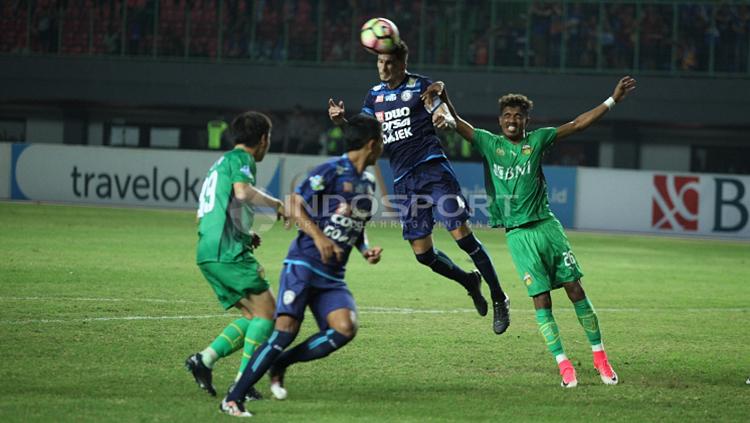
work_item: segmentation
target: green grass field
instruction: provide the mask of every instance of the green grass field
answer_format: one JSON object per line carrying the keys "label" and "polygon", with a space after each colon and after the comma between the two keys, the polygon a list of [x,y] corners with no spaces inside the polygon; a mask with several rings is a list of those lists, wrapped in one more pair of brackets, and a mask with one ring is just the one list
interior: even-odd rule
{"label": "green grass field", "polygon": [[[513,268],[501,231],[478,230],[478,235],[490,251],[512,301],[512,325],[504,336],[493,335],[490,317],[480,318],[461,289],[417,264],[397,228],[369,228],[370,243],[385,247],[383,262],[373,267],[353,255],[347,278],[360,307],[360,331],[355,341],[326,359],[292,367],[286,376],[290,400],[250,402],[255,421],[415,421],[747,421],[750,415],[750,388],[744,381],[750,374],[750,243],[679,239],[642,236],[569,233],[570,240],[586,275],[584,285],[598,312],[610,358],[620,377],[620,386],[603,386],[592,367],[590,348],[564,293],[554,292],[556,315],[566,349],[578,371],[579,387],[570,391],[560,388],[556,365],[537,331],[531,303]],[[0,421],[215,421],[231,419],[218,413],[217,400],[200,391],[182,365],[186,356],[205,347],[236,313],[224,313],[194,264],[195,226],[192,212],[0,203],[0,364]],[[281,261],[294,234],[277,227],[266,233],[258,256],[270,275],[275,293]],[[239,355],[220,361],[214,375],[216,387],[223,392],[236,371]],[[465,268],[472,265],[443,230],[436,235],[438,245]],[[313,319],[307,319],[301,337],[315,331]],[[257,387],[269,396],[265,377]]]}

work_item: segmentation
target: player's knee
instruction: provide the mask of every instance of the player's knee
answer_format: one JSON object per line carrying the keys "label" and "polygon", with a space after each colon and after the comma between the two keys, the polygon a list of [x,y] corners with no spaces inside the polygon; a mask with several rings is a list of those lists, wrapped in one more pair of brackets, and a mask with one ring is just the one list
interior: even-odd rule
{"label": "player's knee", "polygon": [[437,256],[433,248],[423,253],[415,254],[415,256],[418,262],[428,267],[432,266],[435,261],[437,260]]}
{"label": "player's knee", "polygon": [[331,328],[349,340],[353,339],[356,335],[358,329],[357,325],[354,321],[348,320],[343,321],[339,321],[334,323]]}
{"label": "player's knee", "polygon": [[294,317],[287,315],[281,315],[277,317],[274,325],[274,329],[278,331],[293,333],[297,333],[299,329],[299,323]]}
{"label": "player's knee", "polygon": [[459,225],[459,226],[452,230],[450,232],[454,239],[458,242],[462,241],[470,237],[476,240],[471,230],[465,221]]}
{"label": "player's knee", "polygon": [[585,291],[579,281],[568,283],[563,285],[569,298],[572,302],[576,302],[582,300],[586,297]]}
{"label": "player's knee", "polygon": [[551,296],[549,292],[543,292],[532,297],[533,302],[536,309],[548,309],[552,307]]}

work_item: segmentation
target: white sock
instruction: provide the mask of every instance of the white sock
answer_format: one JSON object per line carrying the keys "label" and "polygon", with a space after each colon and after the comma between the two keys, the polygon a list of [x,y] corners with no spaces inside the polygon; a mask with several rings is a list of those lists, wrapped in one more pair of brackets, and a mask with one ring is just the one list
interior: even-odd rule
{"label": "white sock", "polygon": [[202,361],[205,366],[212,369],[214,364],[218,358],[217,352],[210,347],[208,347],[201,352]]}
{"label": "white sock", "polygon": [[568,358],[566,355],[567,354],[560,354],[555,356],[556,362],[559,364],[564,361],[569,359]]}
{"label": "white sock", "polygon": [[595,352],[604,351],[604,348],[602,343],[595,345],[592,346],[592,352]]}

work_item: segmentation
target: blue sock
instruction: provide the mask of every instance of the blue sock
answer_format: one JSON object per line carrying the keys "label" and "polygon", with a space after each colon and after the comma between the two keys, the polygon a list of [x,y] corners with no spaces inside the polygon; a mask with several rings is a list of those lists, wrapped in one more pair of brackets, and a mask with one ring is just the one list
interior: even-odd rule
{"label": "blue sock", "polygon": [[457,241],[458,246],[464,251],[469,254],[474,263],[482,275],[489,288],[493,301],[504,301],[505,295],[500,285],[499,280],[491,259],[483,246],[472,232],[471,234]]}
{"label": "blue sock", "polygon": [[327,330],[316,333],[303,342],[291,349],[285,352],[274,362],[274,366],[285,368],[292,364],[299,362],[304,362],[323,358],[347,344],[352,338],[347,337],[333,329],[327,329]]}
{"label": "blue sock", "polygon": [[434,272],[453,280],[460,284],[467,289],[471,274],[464,271],[459,267],[453,263],[451,259],[445,254],[443,252],[434,248],[424,253],[416,254],[417,261],[428,267]]}
{"label": "blue sock", "polygon": [[292,343],[296,335],[295,333],[274,330],[268,340],[255,350],[252,357],[242,373],[242,375],[235,385],[234,389],[227,396],[227,401],[243,401],[247,392],[263,375],[274,361],[283,351],[288,346]]}

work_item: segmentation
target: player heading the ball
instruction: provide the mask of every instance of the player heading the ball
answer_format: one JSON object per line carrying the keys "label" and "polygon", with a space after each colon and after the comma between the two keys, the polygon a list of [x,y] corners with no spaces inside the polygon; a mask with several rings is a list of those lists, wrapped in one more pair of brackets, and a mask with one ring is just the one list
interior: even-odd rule
{"label": "player heading the ball", "polygon": [[[377,56],[377,69],[380,82],[370,88],[365,97],[362,113],[375,117],[382,124],[385,148],[394,177],[392,204],[398,209],[403,231],[403,238],[409,242],[418,262],[428,267],[434,272],[459,284],[466,290],[479,314],[484,317],[489,309],[481,291],[482,276],[488,284],[493,303],[493,331],[498,334],[505,332],[510,324],[509,301],[501,287],[490,256],[467,224],[470,214],[470,209],[463,195],[455,173],[440,143],[433,122],[434,116],[441,116],[444,123],[451,120],[449,111],[438,99],[423,94],[432,81],[429,77],[407,72],[408,46],[402,39],[396,43],[397,28],[388,20],[377,18],[374,28],[381,30],[383,34],[390,33],[397,48],[381,50]],[[460,248],[468,254],[478,270],[467,272],[454,263],[448,255],[434,247],[432,233],[436,221],[445,226]],[[336,125],[346,124],[344,102],[329,99],[329,116]],[[375,49],[368,39],[363,39],[366,48]]]}

